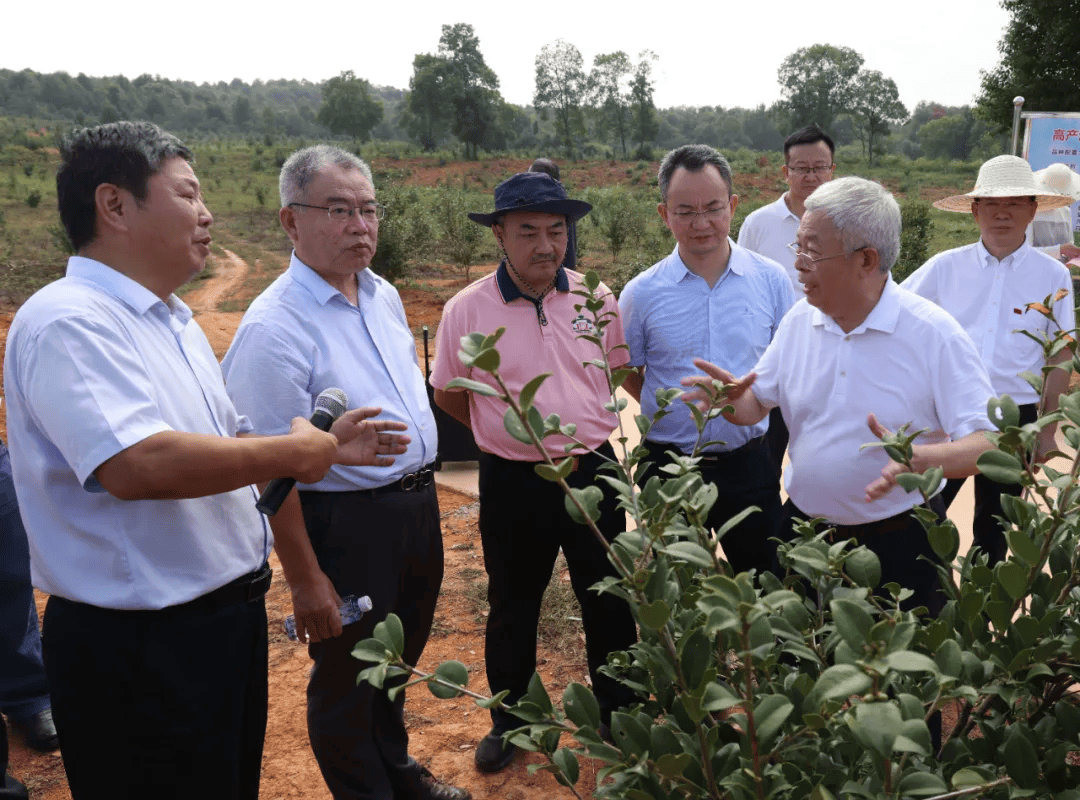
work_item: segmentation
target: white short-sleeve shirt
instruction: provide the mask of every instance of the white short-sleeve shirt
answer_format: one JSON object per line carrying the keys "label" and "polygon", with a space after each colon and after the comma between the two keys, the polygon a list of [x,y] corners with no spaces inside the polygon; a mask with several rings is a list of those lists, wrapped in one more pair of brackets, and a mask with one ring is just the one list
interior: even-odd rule
{"label": "white short-sleeve shirt", "polygon": [[865,487],[877,478],[890,459],[881,447],[862,448],[876,439],[867,426],[867,415],[873,412],[884,426],[895,431],[907,423],[912,431],[928,429],[917,441],[930,443],[963,437],[976,431],[992,429],[985,410],[991,393],[989,380],[971,340],[950,316],[933,304],[898,287],[890,277],[877,304],[861,325],[846,334],[832,319],[803,300],[795,305],[784,319],[772,343],[754,369],[758,376],[752,390],[759,401],[767,407],[779,406],[790,432],[789,455],[791,462],[784,475],[786,491],[798,509],[837,524],[852,525],[880,520],[904,512],[922,500],[898,487],[871,504],[865,501]]}
{"label": "white short-sleeve shirt", "polygon": [[785,201],[786,193],[775,201],[752,212],[745,219],[739,231],[738,245],[773,260],[783,267],[798,297],[802,296],[802,286],[798,279],[798,273],[795,267],[795,255],[787,246],[796,240],[800,219],[788,207]]}
{"label": "white short-sleeve shirt", "polygon": [[172,430],[216,436],[231,436],[251,430],[227,398],[216,358],[187,306],[173,295],[167,304],[138,283],[97,261],[73,256],[66,277],[42,289],[21,307],[9,331],[5,364],[8,433],[14,479],[30,547],[32,580],[39,590],[108,609],[154,609],[186,602],[259,567],[273,544],[264,520],[255,509],[257,494],[252,486],[204,498],[122,501],[102,490],[93,473],[107,459],[154,434]]}
{"label": "white short-sleeve shirt", "polygon": [[[1025,372],[1038,372],[1044,362],[1042,346],[1023,332],[1040,339],[1053,337],[1059,325],[1064,331],[1071,331],[1075,325],[1071,277],[1063,264],[1025,244],[1001,261],[993,257],[980,242],[946,251],[933,257],[904,281],[903,287],[938,304],[956,319],[972,339],[989,373],[994,391],[997,395],[1009,394],[1018,405],[1038,402],[1038,394],[1020,375]],[[1052,320],[1035,311],[1025,309],[1029,303],[1043,303],[1047,296],[1051,298]],[[1052,299],[1061,292],[1060,300]]]}

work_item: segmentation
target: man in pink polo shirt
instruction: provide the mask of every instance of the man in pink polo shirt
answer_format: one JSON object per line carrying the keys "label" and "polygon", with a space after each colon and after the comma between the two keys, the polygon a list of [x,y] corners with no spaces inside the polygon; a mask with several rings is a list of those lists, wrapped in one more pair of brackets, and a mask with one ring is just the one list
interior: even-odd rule
{"label": "man in pink polo shirt", "polygon": [[[583,218],[592,206],[567,197],[562,185],[544,173],[519,173],[495,188],[495,212],[468,214],[471,220],[491,228],[505,255],[496,272],[469,285],[446,304],[438,331],[436,364],[431,378],[437,405],[472,429],[481,453],[479,465],[480,527],[488,581],[489,612],[485,646],[487,677],[492,693],[508,690],[508,705],[524,695],[535,668],[537,630],[541,601],[560,547],[567,560],[574,591],[581,605],[590,676],[606,727],[612,711],[635,701],[632,691],[598,672],[610,652],[627,649],[637,639],[634,621],[627,603],[614,595],[593,593],[589,587],[615,572],[603,547],[587,527],[573,522],[565,510],[562,488],[535,475],[534,466],[541,459],[535,448],[513,439],[502,424],[506,407],[498,399],[444,388],[457,376],[492,383],[487,374],[464,366],[457,357],[461,337],[473,332],[492,333],[501,326],[507,330],[499,342],[500,375],[515,395],[536,375],[550,373],[533,400],[543,417],[555,412],[564,423],[577,424],[576,439],[585,445],[574,450],[575,467],[567,480],[574,488],[595,484],[605,491],[598,526],[608,542],[624,530],[624,517],[609,486],[596,480],[597,469],[615,454],[607,440],[617,423],[616,415],[602,408],[611,398],[604,371],[582,363],[599,357],[598,347],[580,336],[597,333],[591,316],[574,308],[584,300],[573,292],[583,289],[583,275],[563,268],[568,225]],[[498,772],[512,761],[516,747],[503,740],[503,734],[524,723],[504,710],[492,709],[492,731],[479,743],[474,760],[482,772]],[[616,298],[603,286],[599,287],[610,322],[600,334],[613,367],[623,366],[628,358],[623,336]],[[552,458],[563,458],[568,437],[552,436],[543,441]]]}

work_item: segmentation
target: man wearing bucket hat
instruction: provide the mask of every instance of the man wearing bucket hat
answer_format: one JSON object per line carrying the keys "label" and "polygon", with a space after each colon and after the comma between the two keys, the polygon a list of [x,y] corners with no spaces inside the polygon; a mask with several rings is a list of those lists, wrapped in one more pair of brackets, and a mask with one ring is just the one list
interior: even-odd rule
{"label": "man wearing bucket hat", "polygon": [[[1072,216],[1068,207],[1062,207],[1038,211],[1027,232],[1030,243],[1037,249],[1064,263],[1080,255],[1080,247],[1075,246]],[[1064,163],[1056,163],[1034,173],[1037,185],[1043,192],[1060,194],[1069,196],[1074,203],[1080,199],[1080,176]]]}
{"label": "man wearing bucket hat", "polygon": [[[1057,409],[1060,395],[1067,389],[1067,372],[1053,369],[1046,378],[1041,397],[1021,375],[1028,372],[1039,374],[1044,365],[1064,362],[1070,355],[1067,349],[1046,363],[1039,339],[1052,338],[1058,330],[1072,331],[1074,324],[1072,285],[1067,268],[1029,245],[1024,234],[1037,212],[1069,205],[1071,198],[1039,189],[1028,162],[1015,156],[1002,155],[983,163],[972,192],[951,196],[933,203],[938,209],[972,214],[980,228],[980,241],[935,255],[905,281],[903,287],[937,303],[954,317],[972,338],[989,374],[995,395],[1009,394],[1019,406],[1022,425],[1037,419],[1041,400],[1043,414]],[[994,563],[1004,559],[1007,549],[1004,534],[995,516],[1002,515],[1001,494],[1020,495],[1021,485],[999,484],[976,474],[973,538]],[[1041,461],[1054,447],[1055,423],[1042,429],[1035,456]],[[942,496],[948,508],[964,479],[949,480]],[[1030,304],[1042,302],[1050,297],[1051,317],[1029,309]]]}
{"label": "man wearing bucket hat", "polygon": [[[611,712],[634,701],[634,693],[598,671],[611,651],[626,650],[636,639],[635,624],[627,604],[613,594],[590,591],[594,583],[616,574],[603,546],[589,529],[568,517],[560,487],[537,476],[533,467],[541,459],[533,446],[518,441],[506,431],[503,420],[506,407],[496,398],[446,389],[454,377],[493,383],[487,374],[463,365],[457,355],[462,337],[472,332],[490,333],[505,327],[499,346],[501,376],[514,396],[537,374],[551,373],[535,394],[534,403],[543,417],[557,413],[563,423],[575,423],[578,445],[568,455],[563,447],[572,441],[563,435],[545,438],[544,445],[555,461],[573,460],[567,483],[578,488],[597,484],[604,492],[597,525],[608,542],[624,530],[624,516],[610,487],[596,481],[598,468],[615,454],[607,440],[618,422],[615,414],[602,408],[611,399],[604,371],[587,363],[600,355],[595,344],[582,337],[599,336],[613,369],[628,361],[616,300],[605,286],[598,287],[607,324],[599,331],[591,315],[574,307],[582,303],[583,276],[561,266],[567,244],[567,225],[584,217],[592,206],[567,197],[562,185],[544,173],[518,173],[496,187],[494,213],[469,213],[469,219],[491,229],[505,256],[495,272],[467,286],[446,304],[438,331],[436,363],[431,378],[437,404],[472,429],[481,454],[479,462],[480,527],[488,585],[489,614],[485,642],[487,678],[492,693],[507,691],[508,705],[522,697],[535,670],[537,630],[541,601],[560,547],[567,560],[572,586],[581,606],[589,669],[604,724],[609,723]],[[510,764],[516,750],[502,735],[524,723],[504,710],[492,709],[492,729],[479,744],[474,758],[480,771],[497,772]]]}

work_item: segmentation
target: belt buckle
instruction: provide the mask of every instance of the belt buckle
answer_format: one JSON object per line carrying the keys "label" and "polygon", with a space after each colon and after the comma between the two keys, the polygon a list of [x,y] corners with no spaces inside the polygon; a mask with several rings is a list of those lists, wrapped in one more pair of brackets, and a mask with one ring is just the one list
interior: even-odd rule
{"label": "belt buckle", "polygon": [[407,474],[400,479],[400,486],[402,491],[409,492],[416,490],[418,487],[420,472]]}
{"label": "belt buckle", "polygon": [[267,566],[247,585],[246,602],[252,602],[257,600],[266,595],[272,579],[272,569]]}
{"label": "belt buckle", "polygon": [[417,473],[417,489],[425,488],[433,482],[434,470],[430,468],[424,468]]}

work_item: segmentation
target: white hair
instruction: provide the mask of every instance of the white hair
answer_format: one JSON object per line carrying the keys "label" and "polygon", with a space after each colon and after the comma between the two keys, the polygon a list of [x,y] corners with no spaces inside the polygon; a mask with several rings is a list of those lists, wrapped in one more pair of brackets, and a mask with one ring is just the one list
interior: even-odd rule
{"label": "white hair", "polygon": [[872,248],[878,252],[881,272],[889,272],[898,259],[900,250],[901,212],[897,202],[890,192],[878,183],[858,177],[844,177],[819,185],[805,202],[806,212],[818,211],[831,221],[839,233],[844,250],[853,251],[862,248]]}
{"label": "white hair", "polygon": [[307,185],[326,167],[331,165],[358,170],[374,186],[371,169],[368,164],[357,156],[340,148],[325,144],[317,144],[294,152],[283,165],[279,177],[279,196],[283,207],[295,202],[299,202]]}

